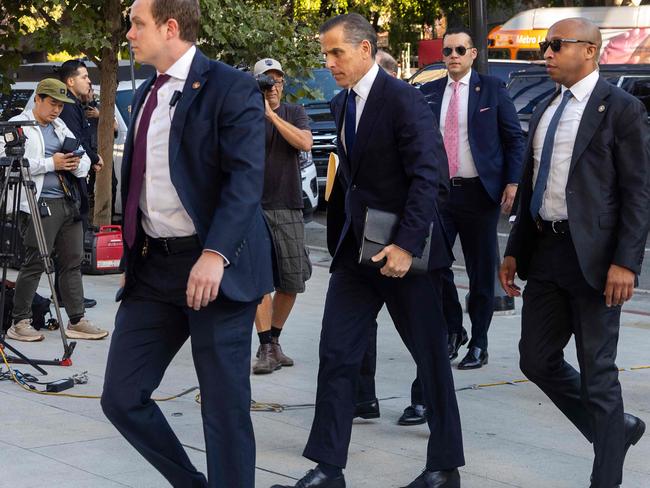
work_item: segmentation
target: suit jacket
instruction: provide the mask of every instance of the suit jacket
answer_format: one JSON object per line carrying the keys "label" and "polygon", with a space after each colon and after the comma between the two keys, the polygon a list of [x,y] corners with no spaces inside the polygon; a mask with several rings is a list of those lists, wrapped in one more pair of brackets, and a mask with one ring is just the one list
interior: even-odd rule
{"label": "suit jacket", "polygon": [[[566,192],[569,227],[581,269],[587,282],[596,290],[604,291],[609,265],[614,264],[630,269],[638,275],[641,268],[650,219],[650,138],[646,109],[636,98],[621,89],[613,86],[600,77],[588,101],[580,123],[571,160]],[[532,143],[540,118],[552,100],[552,96],[538,107],[531,119],[523,176],[519,188],[519,203],[516,220],[510,235],[505,255],[516,257],[518,274],[523,279],[527,278],[531,258],[537,238],[535,224],[529,210],[533,189],[533,154]]]}
{"label": "suit jacket", "polygon": [[430,270],[449,267],[452,260],[451,250],[444,233],[436,202],[440,177],[439,165],[446,167],[446,155],[438,128],[422,95],[413,87],[388,75],[380,69],[371,89],[358,124],[353,153],[347,156],[341,141],[341,131],[344,119],[347,90],[342,91],[331,101],[331,109],[337,123],[339,166],[328,205],[327,227],[328,247],[333,256],[332,269],[337,265],[341,242],[351,230],[358,246],[361,242],[366,209],[371,208],[393,212],[402,216],[393,243],[418,257],[422,256],[430,224],[433,223],[430,258]]}
{"label": "suit jacket", "polygon": [[[500,203],[504,188],[507,184],[520,182],[523,152],[525,147],[525,141],[514,105],[502,81],[494,77],[480,74],[473,70],[470,78],[468,106],[468,135],[471,152],[479,177],[485,189],[495,203]],[[442,101],[449,78],[445,77],[422,85],[420,89],[430,106],[439,125]]]}
{"label": "suit jacket", "polygon": [[[253,77],[219,62],[210,60],[197,50],[180,99],[176,106],[170,130],[169,159],[171,179],[184,208],[192,219],[201,243],[205,249],[217,251],[227,258],[230,263],[225,270],[219,292],[232,300],[246,302],[255,300],[273,290],[270,237],[261,210],[265,149],[264,108],[262,96]],[[133,148],[134,128],[138,113],[155,77],[140,86],[134,97],[132,117],[126,142],[122,168],[122,201],[127,202]],[[125,246],[124,263],[127,273],[126,294],[132,277],[130,263],[137,259],[144,233],[139,225],[138,237],[132,250]]]}

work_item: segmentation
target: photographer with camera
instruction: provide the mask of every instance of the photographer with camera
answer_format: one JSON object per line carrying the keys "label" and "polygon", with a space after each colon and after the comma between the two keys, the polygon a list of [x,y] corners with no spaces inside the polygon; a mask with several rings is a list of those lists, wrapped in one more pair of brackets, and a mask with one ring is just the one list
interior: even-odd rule
{"label": "photographer with camera", "polygon": [[266,58],[256,62],[253,72],[264,95],[265,100],[266,132],[265,180],[262,201],[262,207],[271,232],[276,259],[275,294],[265,296],[256,313],[255,322],[260,343],[253,369],[253,374],[269,374],[283,366],[293,366],[293,360],[284,354],[279,343],[280,333],[293,307],[298,293],[304,292],[306,280],[311,276],[311,264],[305,247],[304,224],[302,211],[303,205],[299,159],[300,151],[310,151],[313,143],[308,117],[303,106],[281,102],[284,85],[284,74],[281,64],[273,59]]}
{"label": "photographer with camera", "polygon": [[[75,103],[68,97],[65,84],[58,80],[50,78],[40,81],[35,92],[34,107],[11,119],[11,121],[36,121],[39,125],[23,127],[26,136],[25,157],[29,163],[29,169],[36,188],[36,193],[48,254],[56,253],[59,266],[61,293],[69,320],[65,334],[71,339],[102,339],[109,333],[95,326],[84,317],[83,290],[80,268],[83,251],[82,226],[79,210],[80,198],[75,179],[86,177],[91,163],[83,148],[67,150],[68,143],[79,146],[73,134],[59,116],[65,104]],[[7,332],[8,337],[15,340],[30,342],[43,340],[44,336],[32,327],[32,302],[44,269],[26,197],[23,192],[20,204],[20,228],[25,248],[25,257],[16,281],[11,326]],[[4,143],[0,141],[0,157],[5,154]]]}

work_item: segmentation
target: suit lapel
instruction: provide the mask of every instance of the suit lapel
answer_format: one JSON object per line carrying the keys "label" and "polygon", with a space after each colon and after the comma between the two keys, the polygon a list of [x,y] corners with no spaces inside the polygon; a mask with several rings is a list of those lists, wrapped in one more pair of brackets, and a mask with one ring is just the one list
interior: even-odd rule
{"label": "suit lapel", "polygon": [[169,160],[171,168],[175,162],[179,150],[181,145],[180,143],[184,126],[188,115],[189,110],[194,100],[204,87],[207,79],[206,73],[209,69],[209,60],[197,49],[196,53],[192,61],[189,73],[183,89],[181,97],[177,104],[171,124],[169,146]]}
{"label": "suit lapel", "polygon": [[364,152],[369,139],[371,138],[372,130],[379,117],[378,116],[383,107],[383,96],[385,80],[388,75],[380,68],[365,103],[361,117],[357,129],[354,147],[350,160],[353,179],[358,169],[361,156]]}
{"label": "suit lapel", "polygon": [[607,112],[608,106],[607,99],[610,92],[610,87],[608,82],[600,77],[588,101],[581,119],[576,138],[572,155],[569,173],[569,178],[576,167],[577,162],[591,141]]}
{"label": "suit lapel", "polygon": [[433,85],[433,89],[431,94],[425,97],[428,103],[434,107],[432,111],[439,125],[440,125],[440,119],[441,113],[442,101],[444,94],[448,81],[448,76],[435,81],[431,82]]}
{"label": "suit lapel", "polygon": [[479,104],[479,102],[481,87],[480,77],[476,71],[472,70],[470,78],[468,100],[468,127],[472,127],[472,123],[474,116]]}

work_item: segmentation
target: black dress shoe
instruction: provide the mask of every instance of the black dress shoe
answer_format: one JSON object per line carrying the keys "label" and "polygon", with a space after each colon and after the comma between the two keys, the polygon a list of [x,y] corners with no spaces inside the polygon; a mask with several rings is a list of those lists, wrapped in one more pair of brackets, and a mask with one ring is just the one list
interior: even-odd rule
{"label": "black dress shoe", "polygon": [[625,438],[624,456],[632,445],[636,445],[645,432],[646,426],[642,420],[630,414],[625,413],[624,416]]}
{"label": "black dress shoe", "polygon": [[458,369],[462,370],[473,369],[477,369],[488,363],[488,354],[487,350],[472,346],[466,355],[461,361],[458,365]]}
{"label": "black dress shoe", "polygon": [[421,424],[426,423],[426,407],[423,405],[417,405],[411,405],[406,408],[401,416],[398,420],[398,424],[404,426],[417,425]]}
{"label": "black dress shoe", "polygon": [[316,468],[307,472],[307,474],[294,485],[274,485],[270,488],[347,488],[343,474],[334,478],[329,477],[322,472],[317,466]]}
{"label": "black dress shoe", "polygon": [[[87,309],[95,307],[97,305],[97,301],[96,300],[84,297],[83,301],[84,303],[84,308]],[[64,302],[63,304],[62,298],[58,298],[58,303],[60,307],[64,307]]]}
{"label": "black dress shoe", "polygon": [[375,397],[375,399],[370,401],[360,402],[356,404],[354,414],[354,418],[371,419],[375,419],[380,417],[380,411],[378,401]]}
{"label": "black dress shoe", "polygon": [[412,482],[404,488],[460,488],[460,475],[458,469],[448,470],[432,471],[426,470]]}
{"label": "black dress shoe", "polygon": [[448,338],[448,352],[450,361],[454,359],[458,356],[458,351],[461,346],[467,343],[469,339],[467,332],[463,327],[462,333],[451,333]]}

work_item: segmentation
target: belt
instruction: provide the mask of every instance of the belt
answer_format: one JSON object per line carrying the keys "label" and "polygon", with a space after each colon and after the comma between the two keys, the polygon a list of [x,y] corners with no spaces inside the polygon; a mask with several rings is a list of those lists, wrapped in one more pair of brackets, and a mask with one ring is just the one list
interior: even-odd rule
{"label": "belt", "polygon": [[146,235],[143,250],[144,255],[148,251],[161,253],[165,255],[169,255],[178,254],[195,250],[200,249],[201,245],[197,235],[182,237],[158,238],[153,238]]}
{"label": "belt", "polygon": [[480,178],[478,177],[469,178],[457,177],[452,177],[450,180],[451,187],[455,187],[472,186],[480,183]]}
{"label": "belt", "polygon": [[569,225],[569,221],[567,220],[548,221],[538,218],[536,221],[537,230],[543,234],[547,234],[564,235],[569,234],[570,230]]}

